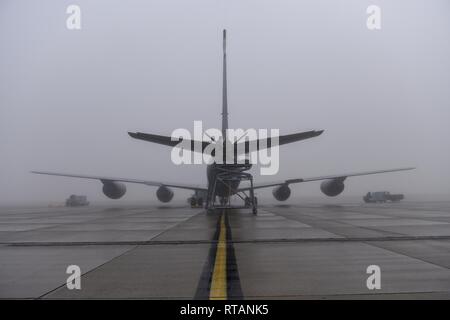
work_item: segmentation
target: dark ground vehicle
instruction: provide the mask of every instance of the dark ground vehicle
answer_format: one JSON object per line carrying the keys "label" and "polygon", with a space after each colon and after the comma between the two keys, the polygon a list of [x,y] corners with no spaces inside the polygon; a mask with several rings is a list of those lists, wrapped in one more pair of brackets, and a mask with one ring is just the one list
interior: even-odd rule
{"label": "dark ground vehicle", "polygon": [[363,200],[367,203],[383,203],[389,201],[393,202],[397,202],[405,198],[403,194],[390,194],[390,192],[385,191],[381,191],[379,192],[368,192],[363,198]]}
{"label": "dark ground vehicle", "polygon": [[88,200],[87,202],[87,197],[82,195],[72,195],[67,199],[66,200],[66,205],[67,207],[84,206],[88,206],[89,204]]}

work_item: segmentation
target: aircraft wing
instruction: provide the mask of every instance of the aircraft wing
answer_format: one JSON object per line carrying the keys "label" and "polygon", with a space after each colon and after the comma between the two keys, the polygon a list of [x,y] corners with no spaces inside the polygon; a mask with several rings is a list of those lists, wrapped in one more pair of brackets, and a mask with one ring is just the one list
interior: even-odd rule
{"label": "aircraft wing", "polygon": [[32,173],[37,174],[59,176],[77,178],[97,180],[104,181],[112,181],[132,183],[148,185],[149,186],[154,186],[158,187],[163,186],[175,188],[192,190],[207,191],[207,188],[200,186],[183,184],[173,183],[159,182],[146,180],[132,179],[112,177],[96,176],[85,175],[71,174],[50,172],[40,171],[31,171]]}
{"label": "aircraft wing", "polygon": [[[314,181],[333,179],[340,179],[344,180],[348,177],[355,176],[360,176],[367,175],[384,173],[402,171],[411,170],[416,168],[412,167],[406,167],[404,168],[388,169],[384,170],[368,171],[363,172],[342,174],[321,176],[306,178],[301,178],[289,179],[282,181],[262,183],[260,184],[254,184],[254,189],[257,189],[290,184],[307,182]],[[250,190],[250,187],[246,187],[242,188],[239,188],[239,191],[245,191]]]}

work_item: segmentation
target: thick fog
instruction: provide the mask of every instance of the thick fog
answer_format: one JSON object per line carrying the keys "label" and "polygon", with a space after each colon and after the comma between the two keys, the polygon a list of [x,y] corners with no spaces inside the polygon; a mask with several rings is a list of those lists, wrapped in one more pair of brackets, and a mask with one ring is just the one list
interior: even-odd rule
{"label": "thick fog", "polygon": [[[361,196],[368,191],[387,190],[407,194],[450,194],[450,2],[446,0],[375,0],[243,1],[235,0],[219,1],[203,0],[117,1],[47,0],[41,1],[1,0],[0,5],[0,205],[59,202],[72,193],[88,195],[91,201],[105,201],[99,181],[35,175],[28,172],[39,170],[199,184],[206,184],[205,166],[197,165],[176,166],[170,160],[170,148],[129,138],[127,130],[169,135],[177,128],[193,129],[193,120],[203,120],[205,128],[220,127],[222,62],[222,28],[228,29],[228,80],[230,128],[279,128],[281,134],[317,129],[326,130],[320,137],[280,147],[281,167],[277,176],[255,176],[256,182],[409,166],[417,167],[416,171],[348,178],[344,195]],[[128,192],[123,199],[109,202],[155,200],[155,187],[127,184]],[[319,191],[319,182],[292,186],[294,199],[315,195],[325,198]],[[66,9],[71,3],[81,7],[81,30],[68,30]],[[366,9],[371,3],[381,7],[381,30],[368,30]],[[189,192],[175,191],[175,199],[185,199]],[[270,189],[259,194],[269,195]]]}

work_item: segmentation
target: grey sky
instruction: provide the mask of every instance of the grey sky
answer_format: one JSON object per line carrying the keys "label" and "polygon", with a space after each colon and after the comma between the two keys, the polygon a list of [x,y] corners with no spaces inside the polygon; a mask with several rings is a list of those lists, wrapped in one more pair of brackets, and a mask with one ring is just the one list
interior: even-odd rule
{"label": "grey sky", "polygon": [[[450,134],[450,3],[446,0],[430,0],[365,1],[361,0],[257,1],[166,0],[156,1],[33,1],[1,0],[0,5],[0,177],[0,204],[36,201],[60,201],[71,193],[86,194],[92,199],[103,199],[100,182],[32,175],[30,169],[184,182],[206,183],[204,166],[175,166],[170,162],[170,148],[131,139],[125,132],[136,131],[170,134],[175,127],[193,129],[193,120],[203,120],[206,127],[220,127],[221,81],[221,29],[228,29],[228,73],[230,126],[245,128],[280,128],[282,134],[312,129],[325,129],[324,134],[317,138],[281,147],[281,169],[276,177],[255,177],[260,181],[416,165],[416,172],[387,174],[349,179],[345,195],[360,195],[370,190],[387,190],[419,194],[450,194],[450,151],[448,141]],[[82,31],[66,30],[66,6],[77,3],[82,9]],[[382,12],[382,30],[370,32],[366,27],[366,7],[371,4],[380,5]],[[154,199],[156,189],[150,187],[129,185],[125,200]],[[319,183],[293,186],[295,196],[320,195]],[[176,192],[175,196],[185,198],[186,192]]]}

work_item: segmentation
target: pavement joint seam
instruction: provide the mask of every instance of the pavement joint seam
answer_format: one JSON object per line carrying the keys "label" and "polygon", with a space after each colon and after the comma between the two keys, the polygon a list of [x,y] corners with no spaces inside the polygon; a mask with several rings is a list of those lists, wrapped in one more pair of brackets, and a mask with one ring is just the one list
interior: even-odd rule
{"label": "pavement joint seam", "polygon": [[[81,275],[80,277],[83,277],[92,272],[113,261],[114,260],[119,258],[127,254],[141,246],[140,244],[136,244],[136,245],[132,247],[118,255],[93,268],[82,274]],[[38,300],[45,298],[45,297],[61,288],[63,288],[66,284],[66,282],[55,288],[43,294],[36,298]],[[195,214],[187,219],[174,225],[166,230],[165,231],[169,230],[175,227],[181,223],[188,220],[201,213],[200,211],[199,213]]]}

